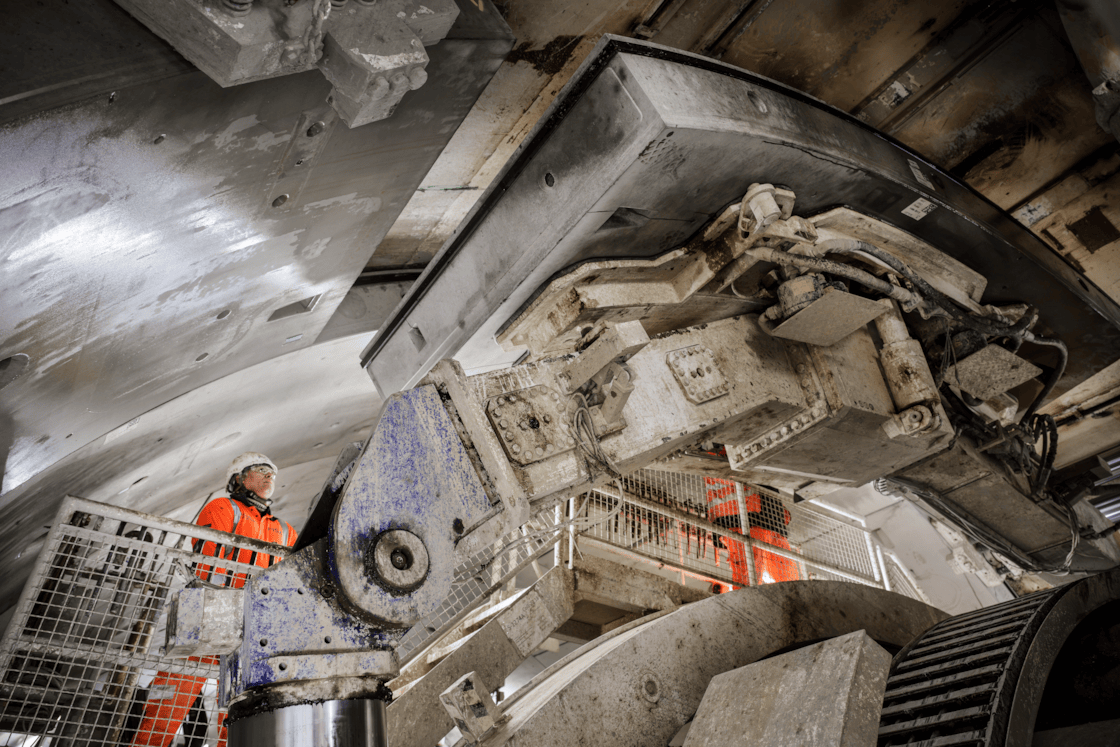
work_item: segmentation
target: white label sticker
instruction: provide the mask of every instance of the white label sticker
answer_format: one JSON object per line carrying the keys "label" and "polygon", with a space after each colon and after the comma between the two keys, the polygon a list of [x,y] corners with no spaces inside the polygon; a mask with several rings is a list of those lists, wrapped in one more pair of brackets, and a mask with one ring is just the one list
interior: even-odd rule
{"label": "white label sticker", "polygon": [[934,184],[925,176],[920,167],[919,164],[912,160],[908,161],[912,172],[919,183],[930,189],[935,189]]}
{"label": "white label sticker", "polygon": [[878,98],[881,103],[890,108],[892,108],[898,105],[911,95],[911,91],[906,88],[900,81],[894,81]]}
{"label": "white label sticker", "polygon": [[497,618],[500,627],[522,656],[529,657],[562,621],[554,620],[552,612],[535,591],[531,590],[525,596]]}
{"label": "white label sticker", "polygon": [[902,214],[915,220],[920,220],[933,211],[936,207],[933,203],[923,198],[919,198],[902,211]]}

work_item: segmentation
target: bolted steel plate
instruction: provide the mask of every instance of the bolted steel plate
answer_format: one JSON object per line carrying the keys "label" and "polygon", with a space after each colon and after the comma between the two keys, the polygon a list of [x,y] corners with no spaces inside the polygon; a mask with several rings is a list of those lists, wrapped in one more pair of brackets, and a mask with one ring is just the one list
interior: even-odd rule
{"label": "bolted steel plate", "polygon": [[558,393],[547,387],[539,385],[533,387],[503,394],[488,401],[486,407],[487,414],[510,458],[519,464],[526,465],[575,448],[575,438]]}
{"label": "bolted steel plate", "polygon": [[695,404],[700,404],[724,395],[728,393],[729,387],[715,360],[713,352],[708,348],[699,345],[696,345],[667,353],[667,362],[676,379],[681,386],[689,400]]}

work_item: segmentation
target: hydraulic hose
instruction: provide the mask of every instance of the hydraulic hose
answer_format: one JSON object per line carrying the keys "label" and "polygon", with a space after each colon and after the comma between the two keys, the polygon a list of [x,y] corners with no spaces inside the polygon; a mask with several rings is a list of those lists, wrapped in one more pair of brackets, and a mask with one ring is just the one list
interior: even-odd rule
{"label": "hydraulic hose", "polygon": [[869,273],[841,263],[815,257],[792,254],[767,247],[756,247],[745,252],[760,260],[844,277],[870,289],[891,297],[908,307],[915,302],[920,302],[920,297],[908,290],[876,277]]}
{"label": "hydraulic hose", "polygon": [[[853,239],[830,239],[816,244],[814,248],[824,254],[832,253],[853,256],[865,254],[881,262],[911,282],[919,292],[960,324],[990,336],[1005,336],[1020,334],[1030,325],[1029,312],[1014,325],[1002,325],[980,317],[961,309],[955,301],[932,286],[903,262],[893,255],[867,242]],[[1021,322],[1023,326],[1018,328]]]}
{"label": "hydraulic hose", "polygon": [[1035,344],[1057,348],[1059,352],[1059,363],[1052,371],[1041,391],[1024,413],[1021,423],[1026,423],[1051,393],[1058,382],[1064,374],[1068,361],[1068,349],[1064,342],[1058,339],[1039,337],[1025,331],[1024,339]]}
{"label": "hydraulic hose", "polygon": [[854,256],[864,255],[879,261],[912,283],[921,296],[851,266],[806,254],[793,254],[765,247],[757,247],[748,251],[757,259],[835,275],[846,278],[901,302],[904,306],[927,299],[961,325],[991,337],[1004,337],[1057,348],[1060,355],[1059,363],[1045,383],[1043,389],[1028,408],[1020,422],[1026,423],[1051,393],[1064,372],[1068,361],[1068,347],[1060,340],[1035,336],[1029,330],[1038,320],[1038,310],[1029,305],[1023,315],[1013,324],[1002,324],[978,316],[961,308],[955,301],[936,289],[898,258],[868,242],[852,239],[830,239],[812,246],[802,245],[800,250],[823,254],[833,253]]}
{"label": "hydraulic hose", "polygon": [[995,337],[1008,337],[1020,342],[1024,340],[1058,349],[1060,356],[1059,364],[1045,383],[1043,389],[1026,411],[1020,422],[1026,423],[1051,393],[1064,372],[1068,361],[1068,347],[1060,340],[1035,336],[1029,330],[1038,320],[1038,310],[1029,305],[1025,312],[1013,325],[1003,325],[962,310],[953,300],[933,287],[903,262],[889,253],[867,242],[849,239],[833,239],[820,242],[814,248],[822,253],[836,253],[854,256],[865,254],[883,263],[910,281],[919,292],[961,324],[984,334]]}

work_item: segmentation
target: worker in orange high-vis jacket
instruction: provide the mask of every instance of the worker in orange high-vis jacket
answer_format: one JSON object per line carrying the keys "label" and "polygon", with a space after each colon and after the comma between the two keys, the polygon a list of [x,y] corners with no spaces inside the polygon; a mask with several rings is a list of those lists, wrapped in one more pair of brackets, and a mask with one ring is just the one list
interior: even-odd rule
{"label": "worker in orange high-vis jacket", "polygon": [[[227,471],[226,495],[220,495],[207,503],[200,512],[196,523],[232,534],[291,547],[296,543],[297,533],[291,525],[272,516],[269,508],[278,471],[274,463],[262,453],[248,452],[234,459]],[[202,701],[202,691],[207,678],[161,672],[153,680],[141,722],[131,744],[168,747],[182,723],[186,747],[200,747],[204,742],[208,724]],[[217,558],[266,567],[275,562],[271,555],[208,541],[195,540],[194,551]],[[246,574],[216,564],[197,564],[196,573],[203,581],[225,587],[242,588],[247,580]],[[224,747],[226,740],[225,723],[219,723],[219,747]],[[215,658],[207,658],[202,661],[217,663]]]}
{"label": "worker in orange high-vis jacket", "polygon": [[[778,499],[759,491],[751,490],[745,486],[744,505],[749,525],[748,533],[751,538],[785,550],[791,550],[787,527],[792,519],[790,513]],[[734,497],[737,484],[733,481],[710,477],[704,477],[707,488],[708,516],[712,522],[735,533],[743,534],[737,501]],[[796,562],[754,546],[752,553],[757,583],[765,583],[799,580],[800,576]],[[750,585],[749,566],[745,544],[728,537],[726,541],[733,583],[742,586]]]}

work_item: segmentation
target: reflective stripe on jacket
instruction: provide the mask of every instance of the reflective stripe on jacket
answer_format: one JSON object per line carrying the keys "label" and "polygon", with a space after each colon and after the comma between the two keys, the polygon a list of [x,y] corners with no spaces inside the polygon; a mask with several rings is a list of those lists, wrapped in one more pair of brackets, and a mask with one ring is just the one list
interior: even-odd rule
{"label": "reflective stripe on jacket", "polygon": [[[226,496],[222,496],[211,501],[202,509],[196,524],[245,537],[291,547],[296,543],[297,533],[291,525],[269,514],[262,516],[256,508]],[[199,551],[204,554],[266,567],[272,564],[272,555],[260,553],[242,548],[234,559],[234,548],[221,547],[213,542],[205,541]]]}

